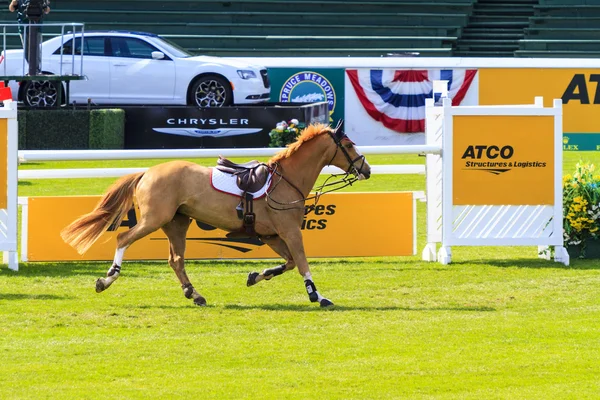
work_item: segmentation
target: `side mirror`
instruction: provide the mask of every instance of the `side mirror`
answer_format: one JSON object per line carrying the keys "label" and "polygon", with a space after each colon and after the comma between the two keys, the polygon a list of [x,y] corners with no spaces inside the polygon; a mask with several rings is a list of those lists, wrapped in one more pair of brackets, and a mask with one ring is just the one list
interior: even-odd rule
{"label": "side mirror", "polygon": [[160,60],[165,58],[165,54],[159,51],[154,51],[150,54],[152,55],[152,59],[156,60]]}

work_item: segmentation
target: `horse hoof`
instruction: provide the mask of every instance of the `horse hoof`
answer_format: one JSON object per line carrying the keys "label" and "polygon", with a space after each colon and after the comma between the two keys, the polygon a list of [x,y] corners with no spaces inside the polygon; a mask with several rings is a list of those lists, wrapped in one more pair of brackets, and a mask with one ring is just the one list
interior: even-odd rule
{"label": "horse hoof", "polygon": [[256,284],[256,279],[259,275],[259,273],[255,272],[250,272],[247,279],[247,288]]}
{"label": "horse hoof", "polygon": [[100,293],[106,289],[104,282],[105,281],[101,278],[98,278],[95,285],[95,289],[97,293]]}
{"label": "horse hoof", "polygon": [[207,306],[206,299],[202,297],[197,297],[199,298],[194,299],[194,304],[198,306]]}
{"label": "horse hoof", "polygon": [[325,308],[333,307],[334,305],[334,303],[327,299],[323,298],[320,302],[320,307]]}

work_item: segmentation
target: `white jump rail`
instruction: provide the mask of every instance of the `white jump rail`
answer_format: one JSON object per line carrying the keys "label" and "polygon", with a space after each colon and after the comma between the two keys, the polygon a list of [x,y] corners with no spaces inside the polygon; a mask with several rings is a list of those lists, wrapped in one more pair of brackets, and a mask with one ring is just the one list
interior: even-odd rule
{"label": "white jump rail", "polygon": [[[227,148],[222,149],[128,150],[64,150],[60,151],[44,150],[23,150],[18,152],[19,162],[60,161],[119,160],[166,159],[214,158],[222,155],[228,157],[271,157],[284,148]],[[120,177],[128,174],[146,171],[149,168],[91,168],[87,169],[42,169],[20,170],[18,174],[18,180],[45,179],[88,178],[99,178]],[[406,146],[358,146],[358,150],[364,155],[381,154],[441,154],[441,145],[408,145]],[[401,165],[372,165],[372,174],[425,174],[425,165],[411,164]],[[335,174],[343,171],[335,167],[325,167],[320,174]]]}
{"label": "white jump rail", "polygon": [[[18,152],[19,162],[52,161],[73,161],[96,160],[120,160],[143,159],[175,159],[198,158],[217,157],[221,155],[228,157],[265,157],[272,156],[285,148],[227,148],[223,149],[178,149],[156,150],[33,150],[22,150]],[[363,155],[380,154],[441,154],[441,146],[433,145],[395,145],[391,146],[356,146]]]}

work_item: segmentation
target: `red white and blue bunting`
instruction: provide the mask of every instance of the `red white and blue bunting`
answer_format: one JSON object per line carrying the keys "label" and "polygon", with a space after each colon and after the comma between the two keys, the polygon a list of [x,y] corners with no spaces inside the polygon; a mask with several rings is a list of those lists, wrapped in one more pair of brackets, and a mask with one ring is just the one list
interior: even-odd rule
{"label": "red white and blue bunting", "polygon": [[[359,100],[369,115],[374,119],[381,122],[384,126],[397,132],[406,133],[425,132],[425,99],[433,97],[433,81],[440,80],[445,80],[449,82],[448,97],[452,99],[452,105],[460,105],[476,74],[477,70],[454,69],[428,70],[357,69],[346,71]],[[439,97],[434,100],[439,101]]]}

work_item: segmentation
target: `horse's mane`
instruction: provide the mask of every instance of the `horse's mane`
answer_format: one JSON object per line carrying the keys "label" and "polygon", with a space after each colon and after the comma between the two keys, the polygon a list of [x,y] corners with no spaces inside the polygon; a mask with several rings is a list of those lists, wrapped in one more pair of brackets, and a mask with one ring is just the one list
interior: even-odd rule
{"label": "horse's mane", "polygon": [[298,150],[302,144],[326,132],[333,131],[333,129],[327,125],[320,123],[314,123],[305,128],[305,129],[295,142],[287,145],[286,148],[275,155],[268,161],[268,164],[271,165],[277,162],[290,156]]}

